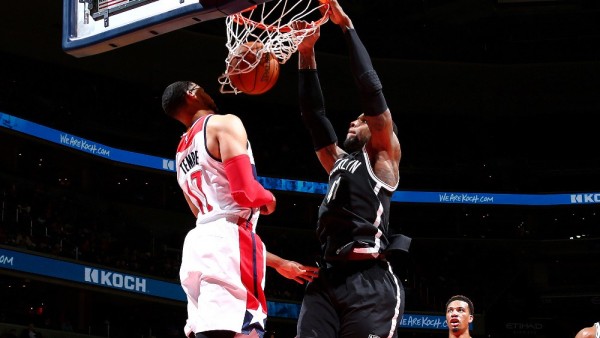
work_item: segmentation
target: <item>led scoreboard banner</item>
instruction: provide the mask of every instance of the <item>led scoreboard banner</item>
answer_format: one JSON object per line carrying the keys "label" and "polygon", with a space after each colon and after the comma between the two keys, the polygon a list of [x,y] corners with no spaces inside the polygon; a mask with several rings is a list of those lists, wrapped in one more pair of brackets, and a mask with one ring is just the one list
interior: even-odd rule
{"label": "led scoreboard banner", "polygon": [[[506,194],[479,192],[445,192],[403,191],[395,191],[392,197],[392,202],[397,203],[465,204],[478,205],[508,205],[531,206],[576,205],[600,204],[600,192],[585,192],[550,194]],[[0,112],[0,130],[4,129],[22,133],[83,152],[92,155],[109,160],[157,170],[175,173],[175,161],[171,158],[164,158],[115,148],[44,126],[7,114]],[[258,176],[257,180],[266,188],[274,190],[322,195],[327,194],[327,183]]]}
{"label": "led scoreboard banner", "polygon": [[[187,299],[179,283],[172,282],[100,267],[79,262],[72,262],[10,249],[0,246],[0,273],[4,271],[25,273],[46,278],[44,279],[68,281],[82,288],[90,287],[115,290],[123,292],[151,297],[156,297],[184,303]],[[405,313],[402,319],[397,325],[401,328],[439,330],[447,330],[447,324],[444,316],[428,314]],[[271,317],[286,318],[296,320],[300,312],[300,304],[293,302],[267,301],[268,312]]]}

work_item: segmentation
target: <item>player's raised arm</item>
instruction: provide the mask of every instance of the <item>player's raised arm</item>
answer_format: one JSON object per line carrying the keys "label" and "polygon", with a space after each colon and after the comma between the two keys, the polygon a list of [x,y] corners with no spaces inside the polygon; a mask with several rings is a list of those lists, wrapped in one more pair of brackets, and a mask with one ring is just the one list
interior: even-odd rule
{"label": "player's raised arm", "polygon": [[[299,59],[299,101],[303,123],[304,123],[310,133],[315,151],[324,169],[329,173],[333,167],[334,162],[344,153],[342,149],[337,146],[337,137],[329,119],[327,119],[324,100],[319,80],[315,55],[314,46],[319,37],[320,31],[318,28],[314,34],[308,35],[298,47]],[[298,21],[297,25],[303,25],[307,23]]]}
{"label": "player's raised arm", "polygon": [[330,20],[341,28],[347,43],[349,54],[352,75],[357,86],[362,112],[361,118],[368,124],[371,136],[367,146],[369,153],[374,154],[394,163],[394,170],[397,170],[397,166],[400,160],[400,146],[390,111],[383,93],[383,88],[378,75],[374,68],[369,54],[357,33],[350,18],[343,10],[337,0],[330,0]]}

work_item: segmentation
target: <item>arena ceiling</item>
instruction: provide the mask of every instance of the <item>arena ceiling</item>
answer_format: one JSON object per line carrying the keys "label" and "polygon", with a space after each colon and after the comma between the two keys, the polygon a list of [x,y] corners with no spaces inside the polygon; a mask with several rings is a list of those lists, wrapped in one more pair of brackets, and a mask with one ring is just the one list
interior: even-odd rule
{"label": "arena ceiling", "polygon": [[[489,64],[493,65],[570,62],[596,62],[600,54],[600,3],[592,0],[379,0],[375,2],[362,0],[342,0],[342,4],[353,19],[358,30],[374,58],[417,62]],[[35,2],[35,6],[24,6],[18,2],[7,2],[3,7],[0,41],[0,51],[47,62],[97,72],[135,82],[161,87],[177,75],[193,73],[197,76],[206,76],[206,82],[214,81],[214,74],[221,72],[226,51],[224,47],[225,32],[223,20],[219,19],[202,23],[99,55],[78,59],[64,53],[61,49],[62,1],[42,0]],[[331,25],[327,25],[317,47],[320,52],[341,55],[345,54],[345,46]]]}

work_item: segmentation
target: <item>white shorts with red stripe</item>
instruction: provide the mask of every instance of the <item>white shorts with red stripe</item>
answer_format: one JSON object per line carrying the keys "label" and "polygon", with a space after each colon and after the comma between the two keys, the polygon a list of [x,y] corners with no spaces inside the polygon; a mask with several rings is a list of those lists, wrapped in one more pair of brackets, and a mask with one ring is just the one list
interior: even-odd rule
{"label": "white shorts with red stripe", "polygon": [[238,225],[224,218],[212,222],[198,225],[187,234],[184,242],[180,272],[181,285],[187,296],[188,319],[184,329],[186,336],[195,333],[214,330],[225,330],[232,331],[242,334],[263,337],[267,313],[266,299],[264,295],[266,260],[266,252],[263,242],[256,233],[252,232],[252,224],[245,224],[242,218]]}

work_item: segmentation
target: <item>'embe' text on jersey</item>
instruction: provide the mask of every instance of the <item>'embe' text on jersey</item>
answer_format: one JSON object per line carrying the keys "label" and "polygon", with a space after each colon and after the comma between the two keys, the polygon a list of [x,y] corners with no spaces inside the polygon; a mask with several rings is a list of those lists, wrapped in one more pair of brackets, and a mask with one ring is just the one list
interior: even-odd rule
{"label": "'embe' text on jersey", "polygon": [[198,165],[198,158],[197,151],[194,151],[186,156],[183,160],[179,166],[180,168],[185,174],[195,166]]}

